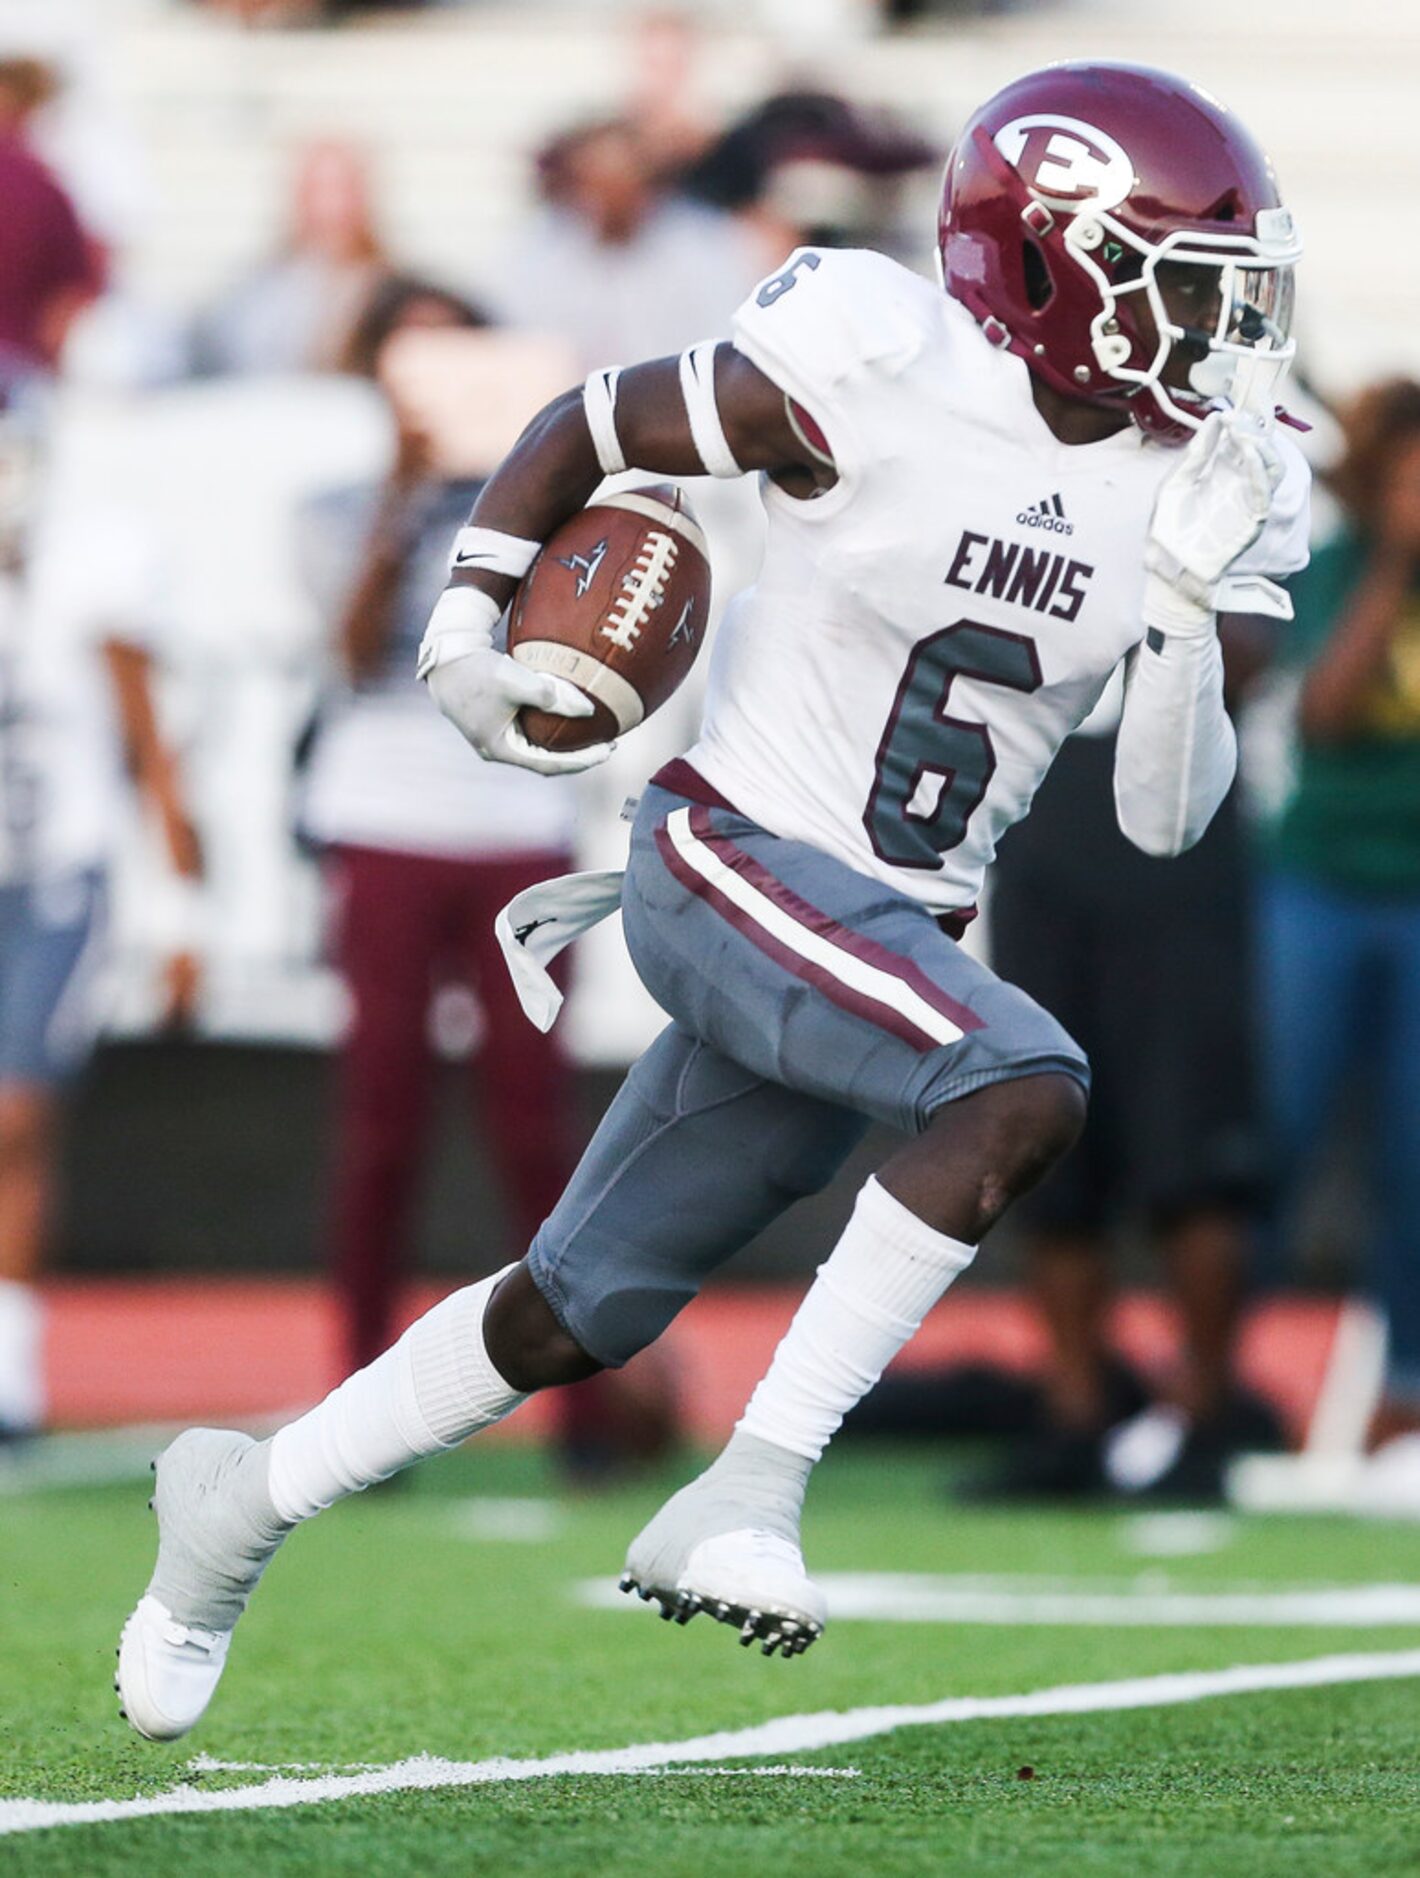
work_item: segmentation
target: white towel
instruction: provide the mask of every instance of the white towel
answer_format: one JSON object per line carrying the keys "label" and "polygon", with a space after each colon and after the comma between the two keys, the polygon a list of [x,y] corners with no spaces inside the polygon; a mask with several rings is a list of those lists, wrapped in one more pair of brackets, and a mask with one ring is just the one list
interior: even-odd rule
{"label": "white towel", "polygon": [[494,927],[524,1012],[539,1031],[549,1031],[562,1005],[563,995],[546,968],[570,942],[614,912],[620,904],[624,870],[585,871],[540,882],[515,896],[498,916]]}

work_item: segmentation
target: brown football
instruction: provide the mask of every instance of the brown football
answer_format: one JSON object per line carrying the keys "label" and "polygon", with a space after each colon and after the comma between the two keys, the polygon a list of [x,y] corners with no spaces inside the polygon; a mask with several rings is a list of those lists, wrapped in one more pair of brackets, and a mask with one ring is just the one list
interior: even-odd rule
{"label": "brown football", "polygon": [[519,663],[569,679],[594,701],[592,717],[573,719],[534,709],[522,710],[518,722],[531,742],[546,749],[576,750],[626,733],[666,702],[686,677],[705,636],[710,598],[710,573],[705,538],[683,493],[674,484],[663,483],[606,494],[563,525],[541,550],[514,597],[507,647]]}

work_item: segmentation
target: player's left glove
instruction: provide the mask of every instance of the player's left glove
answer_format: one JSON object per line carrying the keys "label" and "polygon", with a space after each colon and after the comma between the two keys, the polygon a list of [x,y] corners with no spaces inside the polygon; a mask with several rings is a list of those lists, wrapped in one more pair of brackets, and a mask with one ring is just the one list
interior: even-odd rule
{"label": "player's left glove", "polygon": [[1167,634],[1196,637],[1212,631],[1218,585],[1229,566],[1257,539],[1265,523],[1284,467],[1267,420],[1235,409],[1211,413],[1159,487],[1145,553],[1144,623]]}

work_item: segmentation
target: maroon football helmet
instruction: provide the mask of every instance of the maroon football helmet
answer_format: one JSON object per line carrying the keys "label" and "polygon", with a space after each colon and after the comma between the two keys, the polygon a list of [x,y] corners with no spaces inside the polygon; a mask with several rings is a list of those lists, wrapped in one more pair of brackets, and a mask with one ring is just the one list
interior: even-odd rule
{"label": "maroon football helmet", "polygon": [[944,288],[974,314],[989,339],[1019,355],[1038,377],[1069,396],[1129,411],[1143,428],[1177,439],[1196,428],[1213,402],[1226,397],[1270,412],[1272,391],[1291,357],[1292,269],[1301,252],[1292,216],[1281,204],[1271,165],[1241,123],[1204,91],[1167,73],[1126,64],[1053,65],[1015,81],[987,102],[965,126],[948,162],[938,225]]}

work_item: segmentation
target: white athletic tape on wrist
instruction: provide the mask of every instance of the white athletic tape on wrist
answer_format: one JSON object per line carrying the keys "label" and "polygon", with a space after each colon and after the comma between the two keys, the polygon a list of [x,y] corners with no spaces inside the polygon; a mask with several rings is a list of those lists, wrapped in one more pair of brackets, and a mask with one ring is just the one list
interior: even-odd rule
{"label": "white athletic tape on wrist", "polygon": [[1216,615],[1212,597],[1201,599],[1184,587],[1151,569],[1146,574],[1142,615],[1145,626],[1173,638],[1209,638],[1216,632]]}
{"label": "white athletic tape on wrist", "polygon": [[683,352],[679,360],[679,380],[693,439],[706,473],[714,477],[727,478],[738,477],[743,473],[728,445],[717,406],[714,379],[714,361],[719,342],[708,340]]}
{"label": "white athletic tape on wrist", "polygon": [[616,427],[615,414],[616,393],[620,372],[619,368],[610,368],[590,374],[583,388],[584,411],[599,465],[604,475],[610,476],[624,472],[628,466],[621,449]]}
{"label": "white athletic tape on wrist", "polygon": [[444,589],[435,604],[419,649],[416,678],[423,679],[438,666],[470,652],[491,646],[494,632],[503,610],[492,597],[475,588],[461,586]]}
{"label": "white athletic tape on wrist", "polygon": [[449,562],[449,571],[474,570],[505,575],[521,580],[526,575],[541,547],[540,543],[476,525],[469,525],[459,531],[452,545]]}

